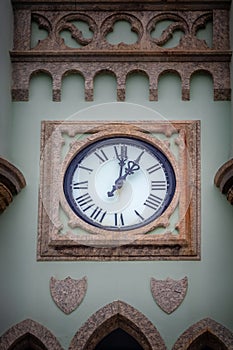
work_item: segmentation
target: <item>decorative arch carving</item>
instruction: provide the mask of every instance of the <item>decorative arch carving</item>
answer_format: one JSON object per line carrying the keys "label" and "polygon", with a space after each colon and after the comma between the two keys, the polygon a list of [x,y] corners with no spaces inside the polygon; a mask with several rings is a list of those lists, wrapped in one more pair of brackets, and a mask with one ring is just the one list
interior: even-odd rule
{"label": "decorative arch carving", "polygon": [[223,164],[216,173],[214,181],[216,186],[218,187],[222,194],[226,195],[228,201],[233,205],[233,159],[230,159],[230,160]]}
{"label": "decorative arch carving", "polygon": [[[172,0],[154,1],[124,0],[107,2],[103,0],[85,1],[67,0],[56,2],[48,0],[12,0],[14,12],[14,47],[11,53],[11,57],[13,69],[12,82],[12,99],[16,101],[28,101],[29,77],[33,72],[43,69],[49,71],[53,81],[53,101],[61,101],[61,84],[62,76],[66,70],[80,71],[85,77],[85,95],[86,101],[92,101],[94,97],[93,88],[93,79],[99,70],[111,70],[117,77],[117,99],[123,102],[125,98],[125,78],[130,71],[137,70],[146,70],[149,77],[150,85],[149,101],[157,101],[158,73],[174,69],[181,75],[182,83],[182,100],[189,100],[190,77],[197,68],[206,70],[213,75],[215,100],[230,100],[231,93],[230,84],[230,66],[231,54],[229,42],[229,16],[231,0],[218,1],[210,0],[201,3],[197,0],[176,1]],[[130,44],[121,43],[114,45],[110,44],[106,39],[106,35],[112,31],[117,21],[127,21],[138,37],[137,42]],[[33,48],[30,47],[31,39],[31,21],[36,21],[40,28],[47,30],[48,35]],[[199,28],[205,27],[211,19],[213,26],[213,44],[210,48],[204,40],[198,39],[196,34]],[[168,19],[173,21],[164,31],[159,38],[152,38],[151,33],[157,23]],[[75,48],[67,47],[60,33],[64,30],[70,31],[72,37],[81,47]],[[85,38],[80,30],[72,22],[81,20],[89,24],[89,29],[93,34],[92,38]],[[183,34],[178,44],[172,48],[162,47],[173,35],[178,28]]]}
{"label": "decorative arch carving", "polygon": [[30,319],[27,319],[13,326],[1,336],[0,341],[0,350],[22,350],[27,349],[26,346],[30,345],[32,349],[39,350],[63,350],[61,346],[54,335],[45,327],[38,323]]}
{"label": "decorative arch carving", "polygon": [[90,317],[75,335],[70,344],[69,350],[94,350],[95,348],[102,339],[116,329],[120,328],[130,335],[141,345],[144,350],[156,350],[154,349],[166,350],[165,344],[161,336],[158,331],[150,321],[141,313],[131,306],[121,301],[115,301],[100,309]]}
{"label": "decorative arch carving", "polygon": [[196,323],[187,329],[178,339],[172,349],[173,350],[190,350],[201,349],[198,346],[198,338],[203,340],[202,346],[209,346],[213,339],[216,340],[214,346],[218,345],[218,347],[213,347],[213,350],[233,350],[233,333],[223,326],[210,318],[206,318]]}
{"label": "decorative arch carving", "polygon": [[26,182],[24,177],[22,173],[12,164],[5,159],[1,158],[0,159],[0,213],[2,213],[13,200],[14,196],[18,194],[26,185]]}

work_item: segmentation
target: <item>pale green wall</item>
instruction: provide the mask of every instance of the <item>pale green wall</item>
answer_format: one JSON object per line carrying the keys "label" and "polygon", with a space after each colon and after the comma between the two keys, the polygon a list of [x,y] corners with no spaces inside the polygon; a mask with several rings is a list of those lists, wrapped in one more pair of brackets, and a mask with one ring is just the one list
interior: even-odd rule
{"label": "pale green wall", "polygon": [[[210,317],[233,331],[232,300],[233,288],[232,270],[233,262],[232,207],[214,186],[213,181],[217,169],[227,160],[229,155],[231,132],[230,128],[231,106],[230,102],[214,102],[212,98],[212,85],[209,77],[195,77],[192,83],[191,102],[182,102],[181,97],[179,79],[175,76],[163,77],[160,82],[159,102],[148,102],[147,92],[144,88],[146,84],[144,77],[132,77],[128,83],[127,103],[115,103],[116,90],[111,77],[99,78],[96,82],[95,101],[91,103],[84,102],[82,81],[74,77],[66,78],[62,103],[51,102],[51,84],[48,78],[43,76],[31,82],[30,101],[13,103],[13,110],[9,159],[23,172],[28,186],[16,197],[11,205],[0,217],[0,273],[1,277],[0,300],[0,335],[10,327],[26,318],[30,318],[42,324],[52,332],[66,350],[75,333],[86,320],[101,307],[115,300],[121,300],[130,304],[148,317],[156,327],[170,350],[180,334],[193,324],[203,318]],[[135,119],[151,119],[158,118],[158,112],[166,119],[201,119],[202,192],[201,219],[202,241],[202,259],[198,262],[173,262],[165,261],[143,262],[36,262],[36,256],[39,170],[40,134],[40,120],[89,119],[99,119],[110,120],[122,118]],[[65,315],[56,307],[49,293],[49,281],[51,276],[62,279],[68,276],[77,279],[86,275],[88,279],[88,288],[86,296],[79,308],[69,316]],[[179,279],[188,275],[189,286],[185,300],[175,312],[169,315],[160,310],[153,300],[150,290],[150,278],[164,279],[168,277]],[[4,8],[10,18],[10,10]]]}

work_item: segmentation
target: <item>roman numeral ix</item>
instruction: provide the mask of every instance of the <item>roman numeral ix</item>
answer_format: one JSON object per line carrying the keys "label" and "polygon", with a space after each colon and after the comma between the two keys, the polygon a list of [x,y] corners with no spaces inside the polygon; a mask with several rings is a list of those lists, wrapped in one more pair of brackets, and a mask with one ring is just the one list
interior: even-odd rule
{"label": "roman numeral ix", "polygon": [[88,189],[88,181],[81,181],[83,182],[79,182],[73,183],[73,189]]}

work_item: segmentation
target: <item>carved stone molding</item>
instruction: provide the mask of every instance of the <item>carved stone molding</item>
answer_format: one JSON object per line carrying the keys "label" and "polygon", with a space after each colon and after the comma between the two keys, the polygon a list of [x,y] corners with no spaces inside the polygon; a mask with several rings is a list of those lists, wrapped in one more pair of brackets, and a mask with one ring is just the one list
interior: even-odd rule
{"label": "carved stone molding", "polygon": [[32,348],[30,349],[45,350],[63,350],[61,346],[56,338],[47,328],[40,324],[30,319],[27,319],[13,326],[2,335],[0,339],[0,349],[3,350],[17,349],[20,350],[27,349]]}
{"label": "carved stone molding", "polygon": [[117,300],[103,307],[90,317],[74,336],[69,346],[69,350],[73,350],[77,349],[82,350],[94,350],[100,341],[106,336],[116,329],[120,328],[133,337],[141,346],[145,350],[156,350],[154,349],[166,350],[165,344],[160,334],[153,324],[140,312],[127,303]]}
{"label": "carved stone molding", "polygon": [[26,184],[23,174],[13,165],[5,159],[1,158],[0,159],[0,213],[2,213],[13,200],[13,196],[17,195],[21,190],[23,188],[27,185]]}
{"label": "carved stone molding", "polygon": [[222,194],[226,195],[228,201],[233,205],[233,158],[222,165],[217,172],[215,176],[214,182],[217,187],[218,187]]}
{"label": "carved stone molding", "polygon": [[206,318],[196,323],[189,328],[181,335],[173,346],[172,350],[196,350],[206,346],[206,348],[210,348],[214,350],[222,349],[223,350],[233,350],[233,333],[222,325],[218,323],[210,318]]}
{"label": "carved stone molding", "polygon": [[[126,82],[128,75],[134,72],[141,72],[148,76],[149,84],[149,99],[155,102],[158,98],[158,82],[161,75],[168,72],[176,72],[181,78],[182,100],[190,100],[190,80],[194,73],[204,71],[210,74],[213,78],[214,100],[230,100],[230,81],[229,66],[231,55],[229,44],[229,16],[230,0],[222,1],[178,1],[81,1],[70,0],[53,2],[49,0],[12,0],[14,12],[14,46],[11,55],[13,71],[12,99],[16,101],[27,101],[29,97],[29,85],[31,77],[38,72],[44,72],[51,76],[53,85],[53,101],[61,101],[62,80],[67,74],[76,73],[82,75],[85,81],[85,97],[87,101],[93,100],[94,79],[100,72],[106,72],[114,75],[117,82],[117,99],[122,102],[125,98]],[[121,43],[112,45],[107,39],[107,35],[113,30],[115,23],[121,20],[128,22],[132,30],[137,36],[136,42],[132,44]],[[47,38],[38,41],[36,47],[31,47],[31,28],[32,22],[36,22],[40,28],[47,31]],[[213,25],[213,40],[212,47],[207,46],[206,41],[198,38],[198,30],[206,26],[211,21]],[[157,24],[166,20],[171,22],[158,39],[153,37],[152,33]],[[178,45],[172,48],[164,47],[176,30],[181,30],[182,36]],[[74,25],[74,21],[81,21],[86,23],[93,34],[91,38],[86,38],[81,31]],[[68,47],[60,34],[64,30],[69,31],[72,37],[78,45],[78,48]]]}
{"label": "carved stone molding", "polygon": [[[100,309],[91,316],[76,333],[70,343],[69,350],[94,350],[105,336],[119,328],[126,332],[138,342],[144,350],[153,350],[158,349],[163,350],[167,349],[163,339],[154,325],[140,312],[132,306],[121,301],[114,301]],[[45,350],[64,350],[54,335],[44,326],[33,320],[27,319],[14,325],[5,332],[0,338],[0,350],[11,350],[15,349],[20,350],[30,349]],[[219,323],[209,318],[205,318],[189,327],[178,339],[171,350],[196,350],[205,346],[215,350],[233,350],[233,335],[231,331]]]}

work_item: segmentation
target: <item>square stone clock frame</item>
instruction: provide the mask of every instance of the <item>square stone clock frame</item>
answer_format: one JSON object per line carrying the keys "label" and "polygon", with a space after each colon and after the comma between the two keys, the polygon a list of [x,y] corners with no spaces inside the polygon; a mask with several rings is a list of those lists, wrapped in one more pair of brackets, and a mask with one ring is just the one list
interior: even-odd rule
{"label": "square stone clock frame", "polygon": [[[194,121],[132,121],[128,122],[84,121],[43,121],[41,131],[41,152],[39,202],[38,229],[37,260],[94,260],[98,261],[111,260],[200,260],[200,121]],[[146,135],[158,142],[164,153],[170,152],[175,160],[177,182],[176,201],[166,209],[165,219],[157,221],[148,232],[141,233],[139,228],[136,235],[132,235],[130,231],[122,232],[118,235],[105,234],[104,230],[98,228],[94,231],[89,232],[88,227],[73,223],[69,213],[68,205],[64,199],[63,182],[65,160],[76,147],[97,138],[101,139],[102,135],[111,137],[116,135],[116,130],[124,130],[124,134],[128,137],[134,137],[138,135]]]}

